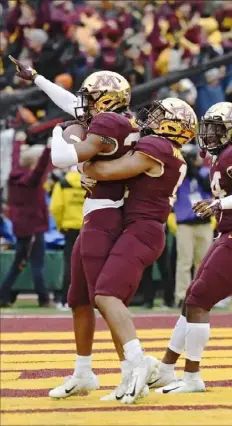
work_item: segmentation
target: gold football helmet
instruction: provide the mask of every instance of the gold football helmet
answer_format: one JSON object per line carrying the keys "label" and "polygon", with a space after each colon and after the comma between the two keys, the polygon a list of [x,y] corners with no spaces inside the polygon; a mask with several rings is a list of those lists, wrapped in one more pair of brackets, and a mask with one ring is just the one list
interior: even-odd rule
{"label": "gold football helmet", "polygon": [[80,90],[76,94],[79,100],[78,105],[75,109],[76,115],[78,117],[83,114],[88,115],[88,118],[92,118],[93,115],[97,113],[109,111],[116,111],[129,105],[131,96],[131,88],[127,80],[119,74],[111,71],[99,71],[92,74],[84,80]]}
{"label": "gold football helmet", "polygon": [[143,109],[138,116],[137,121],[140,126],[144,128],[152,129],[152,132],[175,142],[180,145],[183,145],[189,142],[196,136],[197,130],[197,118],[192,108],[184,101],[177,98],[165,98],[167,99],[153,102],[152,106],[149,110]]}
{"label": "gold football helmet", "polygon": [[208,151],[212,155],[218,155],[228,144],[232,144],[232,103],[228,102],[219,102],[209,108],[199,122],[199,126],[198,141],[200,148],[204,151]]}

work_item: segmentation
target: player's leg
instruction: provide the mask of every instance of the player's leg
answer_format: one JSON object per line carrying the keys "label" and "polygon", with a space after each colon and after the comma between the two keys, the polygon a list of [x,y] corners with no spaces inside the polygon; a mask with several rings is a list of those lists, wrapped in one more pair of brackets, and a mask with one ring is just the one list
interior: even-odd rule
{"label": "player's leg", "polygon": [[210,251],[210,255],[204,260],[204,264],[194,281],[186,300],[186,320],[187,320],[185,341],[186,359],[185,370],[183,379],[178,385],[174,384],[164,388],[165,392],[185,393],[190,392],[204,391],[205,387],[204,383],[200,376],[200,363],[203,351],[208,340],[210,332],[209,317],[209,313],[212,307],[219,301],[232,293],[232,285],[231,281],[232,267],[231,263],[232,255],[232,241],[228,239],[228,235],[223,235],[213,246]]}
{"label": "player's leg", "polygon": [[123,224],[122,219],[122,213],[121,209],[102,209],[100,210],[96,210],[92,212],[85,217],[85,223],[81,232],[81,254],[85,275],[87,280],[90,298],[94,299],[95,288],[97,280],[99,277],[105,263],[115,243],[121,234]]}
{"label": "player's leg", "polygon": [[80,244],[81,234],[74,244],[71,260],[71,283],[68,294],[68,301],[69,305],[72,309],[73,315],[73,323],[75,338],[77,356],[73,373],[64,384],[55,388],[49,392],[49,396],[56,398],[64,398],[81,391],[89,391],[93,389],[97,389],[99,385],[97,377],[92,373],[92,348],[95,325],[95,318],[94,309],[89,300],[88,287],[83,268],[80,250]]}
{"label": "player's leg", "polygon": [[[85,221],[86,223],[82,229],[81,252],[85,274],[87,279],[90,296],[94,304],[94,297],[96,282],[100,275],[106,261],[115,243],[122,232],[122,213],[120,209],[101,209],[93,212],[86,216]],[[117,341],[116,336],[112,333],[112,338],[121,363],[121,369],[125,371],[125,359],[121,344]]]}
{"label": "player's leg", "polygon": [[176,273],[176,281],[175,296],[176,303],[179,307],[184,299],[188,287],[191,281],[191,270],[193,262],[194,244],[194,230],[195,226],[186,224],[178,224],[177,228],[176,241],[177,250]]}
{"label": "player's leg", "polygon": [[[165,239],[163,229],[157,228],[152,236],[151,228],[143,230],[137,225],[127,229],[118,240],[113,248],[97,282],[95,292],[95,300],[96,304],[106,320],[112,332],[123,347],[125,358],[129,362],[134,373],[128,389],[128,397],[123,401],[129,403],[133,402],[138,396],[149,378],[154,367],[154,360],[148,357],[144,357],[142,348],[138,339],[136,333],[130,313],[126,307],[136,291],[142,276],[143,271],[146,266],[154,262],[161,253],[163,249]],[[150,240],[156,241],[157,246],[151,246]],[[141,235],[135,236],[139,228],[141,231]]]}
{"label": "player's leg", "polygon": [[[157,376],[153,378],[153,384],[149,387],[157,388],[161,386],[165,386],[175,381],[176,379],[175,369],[176,363],[180,355],[184,352],[185,348],[185,340],[187,324],[186,315],[186,300],[191,292],[191,289],[194,284],[194,280],[189,287],[188,287],[183,305],[181,314],[175,326],[167,348],[164,357],[160,363],[158,371]],[[211,255],[214,250],[214,245],[212,245],[208,251],[198,270],[196,274],[195,280],[199,278],[204,268],[205,262],[207,262]]]}

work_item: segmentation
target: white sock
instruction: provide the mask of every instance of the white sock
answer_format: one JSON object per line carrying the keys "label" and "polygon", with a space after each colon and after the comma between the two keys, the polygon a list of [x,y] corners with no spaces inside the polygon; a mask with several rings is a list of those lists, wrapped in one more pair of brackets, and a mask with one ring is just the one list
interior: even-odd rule
{"label": "white sock", "polygon": [[160,362],[159,371],[161,373],[166,373],[173,372],[175,367],[175,364],[168,364],[162,362],[162,361]]}
{"label": "white sock", "polygon": [[185,349],[185,340],[187,323],[186,319],[187,318],[182,315],[181,315],[178,320],[173,331],[172,335],[170,339],[169,346],[168,344],[169,349],[178,354],[181,354]]}
{"label": "white sock", "polygon": [[92,356],[83,356],[77,355],[76,361],[75,364],[74,374],[73,375],[77,377],[90,373],[91,373],[92,369],[92,365],[91,367],[92,361]]}
{"label": "white sock", "polygon": [[210,324],[208,323],[187,323],[186,332],[185,343],[186,355],[186,359],[188,359],[192,361],[196,361],[200,362],[202,355],[202,353],[205,347],[210,335]]}
{"label": "white sock", "polygon": [[125,359],[134,366],[138,364],[139,364],[142,359],[143,355],[143,350],[140,343],[138,339],[133,339],[125,344],[123,347],[124,351]]}
{"label": "white sock", "polygon": [[198,380],[201,379],[200,372],[200,371],[193,373],[187,372],[185,371],[183,376],[183,380],[190,381],[194,380]]}
{"label": "white sock", "polygon": [[123,362],[122,360],[120,364],[121,368],[122,376],[123,378],[129,375],[131,371],[131,367],[130,363],[126,360],[123,360]]}

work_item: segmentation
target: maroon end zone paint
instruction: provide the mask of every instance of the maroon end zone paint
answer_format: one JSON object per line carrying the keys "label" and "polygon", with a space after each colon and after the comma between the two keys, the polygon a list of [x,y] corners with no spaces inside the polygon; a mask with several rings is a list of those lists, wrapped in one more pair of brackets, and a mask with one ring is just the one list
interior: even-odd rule
{"label": "maroon end zone paint", "polygon": [[[16,332],[30,332],[32,331],[37,332],[48,331],[53,332],[72,331],[72,317],[67,318],[43,317],[39,318],[34,316],[29,317],[17,319],[15,318],[1,318],[1,332],[15,333]],[[173,328],[178,318],[178,315],[168,315],[153,314],[134,317],[135,328],[140,329]],[[232,327],[232,313],[215,313],[211,315],[211,327]],[[97,331],[108,330],[106,322],[101,318],[97,318]]]}

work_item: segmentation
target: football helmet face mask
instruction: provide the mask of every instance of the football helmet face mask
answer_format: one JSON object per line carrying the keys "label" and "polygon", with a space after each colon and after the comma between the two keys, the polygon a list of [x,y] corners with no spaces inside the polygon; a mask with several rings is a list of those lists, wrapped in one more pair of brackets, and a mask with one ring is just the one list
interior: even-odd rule
{"label": "football helmet face mask", "polygon": [[181,146],[191,141],[196,136],[197,130],[197,118],[192,108],[185,102],[176,98],[167,98],[161,101],[157,101],[153,102],[152,107],[148,110],[144,108],[138,113],[137,122],[142,128],[152,129],[153,133],[174,141]]}
{"label": "football helmet face mask", "polygon": [[228,102],[220,102],[210,107],[202,118],[199,123],[198,141],[200,148],[204,151],[208,151],[212,155],[219,155],[222,150],[229,144],[232,144],[232,103]]}
{"label": "football helmet face mask", "polygon": [[86,79],[83,83],[80,90],[76,94],[78,100],[75,112],[77,118],[83,117],[84,120],[91,120],[92,117],[101,112],[111,111],[115,111],[121,108],[125,108],[129,106],[131,95],[131,88],[128,82],[124,77],[117,73],[109,71],[100,71],[92,74],[88,77]]}

